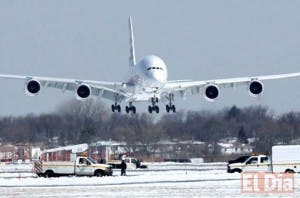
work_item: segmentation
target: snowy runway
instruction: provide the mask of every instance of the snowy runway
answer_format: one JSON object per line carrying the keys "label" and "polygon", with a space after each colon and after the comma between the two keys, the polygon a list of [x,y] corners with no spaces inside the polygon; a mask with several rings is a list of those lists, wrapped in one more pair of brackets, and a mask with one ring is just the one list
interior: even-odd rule
{"label": "snowy runway", "polygon": [[[4,178],[0,179],[0,197],[208,197],[233,197],[248,196],[261,197],[261,194],[241,194],[240,185],[240,174],[230,174],[226,173],[226,166],[223,164],[204,164],[196,165],[186,164],[188,165],[167,163],[163,164],[156,164],[150,165],[148,170],[138,170],[128,171],[126,177],[119,176],[120,172],[117,170],[114,171],[114,176],[98,178],[94,177],[71,177],[49,178]],[[298,181],[300,178],[297,174],[295,183],[296,189],[294,194],[275,194],[275,196],[285,196],[287,195],[296,197],[300,192],[300,186]],[[274,196],[274,194],[265,194],[263,196]]]}

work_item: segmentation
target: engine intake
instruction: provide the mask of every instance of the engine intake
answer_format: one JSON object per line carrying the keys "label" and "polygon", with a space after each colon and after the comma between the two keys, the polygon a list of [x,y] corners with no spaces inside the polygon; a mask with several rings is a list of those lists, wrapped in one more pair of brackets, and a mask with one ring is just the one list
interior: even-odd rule
{"label": "engine intake", "polygon": [[255,80],[251,82],[249,86],[249,91],[250,95],[255,97],[259,95],[263,92],[263,86],[262,82]]}
{"label": "engine intake", "polygon": [[26,84],[26,89],[25,87],[26,91],[25,89],[26,94],[30,96],[34,96],[38,94],[38,93],[41,89],[41,85],[39,81],[35,80],[29,80]]}
{"label": "engine intake", "polygon": [[81,84],[77,87],[76,94],[76,98],[79,100],[85,100],[89,98],[91,94],[91,89],[89,85],[85,84]]}
{"label": "engine intake", "polygon": [[211,102],[213,102],[219,95],[219,89],[217,85],[211,84],[212,85],[207,85],[205,89],[205,99]]}

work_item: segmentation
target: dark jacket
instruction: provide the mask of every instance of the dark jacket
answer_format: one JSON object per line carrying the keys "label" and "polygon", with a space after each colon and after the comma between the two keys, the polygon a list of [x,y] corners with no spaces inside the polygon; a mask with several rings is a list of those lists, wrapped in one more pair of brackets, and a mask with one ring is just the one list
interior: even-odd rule
{"label": "dark jacket", "polygon": [[127,167],[126,163],[124,162],[126,161],[122,161],[121,165],[120,166],[121,169],[126,169]]}

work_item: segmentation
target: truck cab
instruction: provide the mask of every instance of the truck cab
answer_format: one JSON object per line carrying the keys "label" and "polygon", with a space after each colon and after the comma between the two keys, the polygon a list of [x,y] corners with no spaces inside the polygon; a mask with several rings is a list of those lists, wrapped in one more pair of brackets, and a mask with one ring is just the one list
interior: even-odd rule
{"label": "truck cab", "polygon": [[93,175],[97,176],[112,175],[112,172],[110,166],[102,164],[97,164],[92,158],[86,157],[77,157],[75,165],[75,175],[82,176],[89,176]]}
{"label": "truck cab", "polygon": [[127,169],[145,168],[147,168],[147,166],[142,164],[141,163],[138,159],[131,157],[125,157],[123,158],[122,159],[122,160],[111,160],[107,161],[107,164],[112,166],[114,168],[119,169],[122,161],[123,160],[124,160],[127,166]]}
{"label": "truck cab", "polygon": [[269,156],[265,155],[253,155],[255,156],[251,156],[243,162],[240,162],[228,164],[228,167],[227,172],[231,173],[238,172],[238,173],[245,172],[271,172],[271,161]]}
{"label": "truck cab", "polygon": [[135,158],[127,157],[124,159],[128,169],[134,169],[138,168],[137,165],[138,160]]}

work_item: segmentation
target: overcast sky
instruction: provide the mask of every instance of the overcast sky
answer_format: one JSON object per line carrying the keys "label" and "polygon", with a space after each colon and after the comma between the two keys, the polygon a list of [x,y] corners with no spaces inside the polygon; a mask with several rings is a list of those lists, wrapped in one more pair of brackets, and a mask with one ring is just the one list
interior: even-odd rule
{"label": "overcast sky", "polygon": [[[155,54],[161,56],[165,61],[168,67],[170,80],[184,79],[203,80],[254,75],[300,72],[300,1],[253,0],[249,1],[210,1],[193,0],[182,1],[166,0],[132,1],[69,0],[27,1],[1,0],[0,5],[0,73],[6,73],[86,79],[108,81],[121,81],[128,70],[128,15],[133,17],[137,59],[149,54]],[[177,109],[210,110],[216,110],[235,104],[242,107],[254,104],[267,105],[277,113],[300,110],[300,78],[265,82],[265,90],[262,97],[253,98],[248,95],[247,86],[234,89],[222,89],[219,99],[213,104],[205,101],[202,95],[191,96],[185,100],[175,98]],[[24,82],[17,80],[0,79],[1,92],[0,115],[23,115],[29,113],[44,113],[54,111],[59,104],[74,97],[74,93],[62,94],[60,90],[50,89],[44,90],[39,96],[29,97],[24,94]],[[138,111],[147,110],[148,103],[138,107]],[[107,105],[112,105],[108,100]]]}

